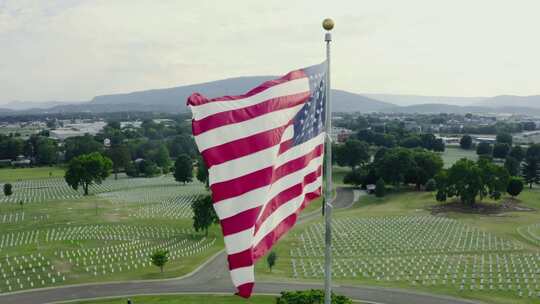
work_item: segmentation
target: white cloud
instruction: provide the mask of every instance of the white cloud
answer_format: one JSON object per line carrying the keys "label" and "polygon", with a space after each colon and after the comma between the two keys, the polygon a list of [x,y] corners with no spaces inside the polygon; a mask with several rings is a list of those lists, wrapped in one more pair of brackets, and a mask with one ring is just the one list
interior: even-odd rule
{"label": "white cloud", "polygon": [[539,94],[540,42],[536,36],[540,21],[535,15],[540,6],[535,0],[508,1],[466,0],[444,1],[422,0],[398,1],[383,0],[379,1],[246,1],[40,1],[4,0],[0,4],[0,101],[19,100],[89,100],[93,95],[166,87],[244,75],[282,74],[292,69],[324,60],[323,34],[319,24],[324,17],[331,16],[336,20],[333,48],[333,83],[336,87],[358,92],[403,93],[434,95],[454,95]]}

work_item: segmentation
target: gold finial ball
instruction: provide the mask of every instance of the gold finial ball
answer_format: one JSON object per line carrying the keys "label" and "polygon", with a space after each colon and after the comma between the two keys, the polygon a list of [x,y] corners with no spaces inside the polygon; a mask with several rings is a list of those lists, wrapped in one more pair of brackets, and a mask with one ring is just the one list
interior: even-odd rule
{"label": "gold finial ball", "polygon": [[332,19],[328,18],[327,18],[323,20],[322,25],[325,30],[329,31],[333,29],[334,25],[334,21]]}

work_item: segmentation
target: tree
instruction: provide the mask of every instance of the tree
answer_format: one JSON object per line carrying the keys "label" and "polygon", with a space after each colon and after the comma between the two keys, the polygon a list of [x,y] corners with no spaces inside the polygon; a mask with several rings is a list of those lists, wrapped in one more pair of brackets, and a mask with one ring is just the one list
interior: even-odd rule
{"label": "tree", "polygon": [[429,192],[434,191],[437,189],[437,184],[434,178],[432,178],[428,180],[425,186],[425,190]]}
{"label": "tree", "polygon": [[368,143],[354,139],[349,139],[341,146],[336,150],[336,157],[337,163],[341,166],[349,166],[353,170],[357,167],[363,165],[368,162],[370,157]]}
{"label": "tree", "polygon": [[522,162],[525,156],[525,152],[521,146],[519,145],[517,145],[513,147],[510,152],[509,155],[510,156],[517,160],[518,162]]}
{"label": "tree", "polygon": [[405,181],[408,183],[412,183],[416,184],[417,190],[420,190],[421,186],[426,184],[428,180],[434,178],[437,173],[440,172],[444,165],[443,161],[440,155],[436,153],[423,150],[414,150],[412,154],[413,162],[410,168],[409,167],[405,176]]}
{"label": "tree", "polygon": [[433,144],[433,146],[432,150],[436,152],[444,152],[446,147],[445,148],[445,144],[442,138],[437,138]]}
{"label": "tree", "polygon": [[204,160],[200,158],[199,158],[197,162],[197,171],[196,176],[197,180],[198,180],[206,185],[207,188],[209,186],[209,182],[208,178],[209,176],[208,169]]}
{"label": "tree", "polygon": [[512,177],[508,183],[507,192],[509,194],[513,197],[518,196],[522,191],[524,187],[523,181],[519,178],[515,177]]}
{"label": "tree", "polygon": [[174,176],[176,181],[181,182],[185,184],[187,182],[191,182],[193,177],[193,162],[191,158],[187,155],[186,154],[182,154],[176,159],[174,171]]}
{"label": "tree", "polygon": [[11,196],[13,193],[12,188],[12,184],[8,183],[7,183],[3,185],[3,192],[5,196]]}
{"label": "tree", "polygon": [[470,150],[472,147],[473,141],[471,136],[469,135],[465,135],[461,138],[460,143],[460,147],[463,149]]}
{"label": "tree", "polygon": [[534,159],[538,161],[540,160],[540,144],[534,144],[530,146],[529,147],[525,154],[525,158],[530,159]]}
{"label": "tree", "polygon": [[87,134],[87,135],[68,138],[65,142],[65,157],[67,162],[74,158],[78,156],[86,154],[90,154],[94,152],[103,152],[103,144],[95,140],[93,136]]}
{"label": "tree", "polygon": [[138,163],[138,174],[143,176],[146,177],[150,177],[155,176],[160,174],[160,171],[156,163],[150,160],[143,160]]}
{"label": "tree", "polygon": [[363,174],[362,173],[360,169],[356,169],[358,170],[353,170],[347,173],[343,178],[343,183],[353,185],[356,187],[363,184],[365,180],[365,175]]}
{"label": "tree", "polygon": [[157,249],[159,250],[154,251],[152,255],[150,257],[153,265],[154,265],[160,268],[161,273],[163,273],[163,269],[166,263],[168,262],[169,258],[169,251],[167,250]]}
{"label": "tree", "polygon": [[511,147],[509,144],[505,143],[496,143],[493,148],[493,157],[496,158],[503,159],[507,157],[511,149]]}
{"label": "tree", "polygon": [[529,157],[528,156],[522,166],[522,175],[525,182],[525,183],[529,184],[529,186],[532,190],[533,184],[537,183],[536,184],[540,183],[540,161],[539,161],[535,158]]}
{"label": "tree", "polygon": [[423,144],[421,139],[417,136],[415,136],[413,135],[403,139],[400,144],[400,146],[407,148],[415,148],[423,146],[421,145]]}
{"label": "tree", "polygon": [[69,163],[68,168],[65,174],[65,180],[69,186],[76,190],[81,186],[84,190],[84,195],[88,195],[88,188],[93,183],[100,183],[109,176],[112,166],[112,162],[109,158],[102,156],[98,151],[90,154],[86,154],[73,158]]}
{"label": "tree", "polygon": [[117,145],[117,146],[110,147],[112,148],[108,151],[108,155],[111,160],[112,160],[113,166],[113,170],[116,180],[118,177],[118,175],[120,168],[126,168],[131,160],[131,155],[129,149],[126,145]]}
{"label": "tree", "polygon": [[413,151],[409,149],[403,148],[395,148],[387,151],[384,155],[380,160],[376,162],[376,175],[381,178],[386,182],[398,186],[405,181],[405,176],[415,165],[413,158]]}
{"label": "tree", "polygon": [[219,221],[218,217],[214,209],[212,197],[209,195],[201,196],[192,203],[191,207],[194,215],[193,218],[194,221],[193,224],[195,231],[204,230],[206,237],[208,234],[208,228],[213,224]]}
{"label": "tree", "polygon": [[520,173],[520,162],[514,158],[510,156],[507,156],[505,160],[504,166],[507,170],[511,176],[518,176]]}
{"label": "tree", "polygon": [[277,254],[273,251],[271,251],[268,255],[266,260],[267,262],[267,264],[270,270],[271,273],[272,271],[272,269],[276,262],[277,258]]}
{"label": "tree", "polygon": [[42,165],[49,165],[57,162],[57,154],[58,150],[55,142],[49,138],[38,136],[35,141],[34,152],[35,153],[36,163]]}
{"label": "tree", "polygon": [[151,156],[151,160],[155,162],[157,166],[158,166],[168,171],[168,167],[169,168],[171,163],[169,153],[165,145],[161,144],[158,147]]}
{"label": "tree", "polygon": [[381,179],[377,180],[375,191],[376,198],[377,197],[384,197],[386,192],[386,188],[384,180],[380,178]]}
{"label": "tree", "polygon": [[484,142],[477,144],[477,149],[476,151],[478,155],[491,155],[492,153],[492,146],[488,143]]}
{"label": "tree", "polygon": [[506,132],[502,132],[502,133],[497,134],[496,138],[496,142],[499,143],[505,143],[512,146],[513,138],[511,134]]}
{"label": "tree", "polygon": [[442,198],[457,196],[462,202],[471,206],[475,205],[477,197],[483,198],[489,196],[494,199],[500,198],[500,193],[506,190],[509,179],[509,174],[506,169],[487,160],[480,160],[476,163],[467,159],[461,159],[454,164],[451,168],[437,175],[437,184],[438,190],[437,199]]}

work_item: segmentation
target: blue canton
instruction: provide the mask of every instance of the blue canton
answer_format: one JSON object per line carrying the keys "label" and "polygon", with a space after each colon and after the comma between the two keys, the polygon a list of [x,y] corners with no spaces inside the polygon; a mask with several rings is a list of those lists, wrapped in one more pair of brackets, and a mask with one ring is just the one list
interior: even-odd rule
{"label": "blue canton", "polygon": [[310,89],[310,98],[304,105],[294,118],[294,136],[293,141],[295,146],[296,145],[303,143],[315,137],[324,131],[325,117],[325,105],[326,83],[326,61],[321,64],[309,67],[304,69],[304,73],[308,76]]}

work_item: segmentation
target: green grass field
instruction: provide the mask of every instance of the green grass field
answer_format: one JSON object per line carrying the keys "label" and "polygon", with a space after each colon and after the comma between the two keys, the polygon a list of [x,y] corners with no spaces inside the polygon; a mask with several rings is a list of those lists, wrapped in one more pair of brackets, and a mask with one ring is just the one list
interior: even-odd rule
{"label": "green grass field", "polygon": [[[275,297],[269,296],[254,296],[249,299],[244,299],[239,297],[233,296],[209,295],[159,295],[157,296],[142,296],[130,297],[133,304],[188,304],[211,303],[236,304],[268,304],[275,303]],[[127,298],[113,298],[111,299],[107,299],[73,302],[69,302],[67,303],[80,304],[123,304],[127,303]]]}
{"label": "green grass field", "polygon": [[475,150],[465,150],[458,147],[454,147],[452,146],[448,147],[447,145],[445,152],[441,153],[441,157],[443,158],[445,168],[447,168],[454,164],[457,160],[464,158],[465,158],[476,161],[478,157]]}
{"label": "green grass field", "polygon": [[[75,191],[67,189],[57,192],[50,190],[65,186],[54,179],[37,179],[14,183],[14,196],[26,198],[23,206],[19,205],[17,200],[0,202],[0,274],[4,279],[0,281],[0,292],[16,291],[23,289],[87,282],[96,282],[138,279],[153,279],[177,277],[190,272],[224,247],[220,231],[217,225],[211,228],[207,237],[192,230],[190,204],[196,194],[205,192],[203,185],[198,183],[184,186],[174,182],[170,176],[148,179],[109,179],[98,195],[80,196]],[[150,264],[149,256],[156,248],[165,248],[171,251],[171,259],[162,274],[157,267]],[[46,170],[34,168],[24,172],[29,176],[39,176]],[[14,176],[14,172],[5,175]],[[72,193],[73,197],[65,196]]]}
{"label": "green grass field", "polygon": [[[406,192],[390,194],[383,198],[369,196],[361,198],[352,209],[335,212],[334,251],[334,267],[335,279],[338,283],[383,286],[411,289],[423,292],[437,293],[478,300],[488,303],[540,303],[537,292],[530,293],[526,286],[532,290],[537,288],[537,278],[527,275],[537,271],[536,258],[540,259],[540,230],[537,225],[519,232],[518,228],[540,223],[540,188],[526,191],[520,196],[524,206],[535,208],[534,212],[509,212],[497,215],[451,213],[435,216],[431,215],[428,208],[436,203],[431,193],[419,192]],[[322,281],[322,256],[321,219],[295,227],[275,248],[279,258],[271,273],[262,259],[257,265],[257,278],[265,280],[293,280]],[[451,267],[447,280],[442,284],[443,276],[448,270],[448,265],[457,265],[458,260],[461,265],[457,271],[456,283],[452,284]],[[495,263],[496,257],[512,259],[507,272],[502,265],[498,270]],[[498,290],[497,270],[501,272],[505,290]],[[489,263],[493,268],[493,291],[489,286]],[[467,275],[463,290],[459,288],[463,273]],[[415,275],[422,272],[430,275],[429,280],[421,275],[415,281]],[[418,220],[417,224],[403,224],[404,220]],[[406,281],[407,273],[400,275],[400,271],[415,273]],[[520,275],[519,282],[514,277],[514,271]],[[511,291],[506,280],[511,277]],[[293,270],[293,259],[296,264],[297,274]],[[471,272],[482,277],[471,278]],[[307,270],[306,275],[302,275],[303,266]],[[307,251],[301,248],[308,243]],[[431,280],[436,276],[436,284]],[[404,235],[401,231],[410,231]],[[300,261],[304,265],[298,268]],[[482,256],[486,262],[481,262]]]}
{"label": "green grass field", "polygon": [[[201,184],[178,185],[168,177],[109,180],[86,197],[65,197],[69,190],[47,192],[53,188],[64,187],[54,179],[44,179],[42,173],[28,171],[29,176],[39,176],[43,178],[13,184],[21,197],[32,196],[34,200],[21,206],[15,201],[4,200],[0,205],[0,275],[7,274],[7,280],[0,280],[0,292],[77,283],[176,277],[188,273],[224,247],[221,232],[218,226],[211,227],[208,237],[192,231],[190,215],[185,208],[197,193],[205,192]],[[489,303],[540,303],[536,290],[540,288],[540,269],[536,265],[540,263],[540,189],[525,190],[519,197],[523,206],[534,208],[532,212],[508,212],[498,215],[448,213],[432,216],[428,208],[436,203],[432,193],[409,191],[392,193],[383,198],[364,196],[350,209],[335,212],[335,262],[336,282],[341,283],[395,287],[479,300]],[[274,249],[279,257],[272,273],[268,270],[264,258],[256,266],[256,280],[322,281],[319,264],[322,259],[320,243],[322,217],[294,227]],[[148,262],[149,252],[160,245],[171,249],[175,256],[162,273]],[[495,267],[495,259],[507,259],[508,269]],[[337,168],[334,175],[337,184],[347,169]],[[424,275],[417,279],[399,271],[415,271]],[[151,297],[147,300],[168,303],[169,297]],[[499,290],[497,272],[501,273],[505,288]],[[456,283],[451,283],[453,271],[448,265],[456,265]],[[306,211],[312,211],[321,207],[318,199]],[[184,304],[202,298],[181,297]],[[262,297],[260,304],[275,300]],[[489,289],[489,279],[493,280],[494,290]],[[228,297],[222,301],[237,301],[235,297]],[[442,283],[443,277],[448,271],[448,278]],[[472,278],[472,274],[485,276]],[[15,174],[3,172],[4,176]]]}
{"label": "green grass field", "polygon": [[33,179],[41,179],[53,177],[64,177],[64,169],[59,167],[38,167],[34,168],[19,168],[15,169],[7,168],[0,168],[0,183],[6,182],[10,182]]}

